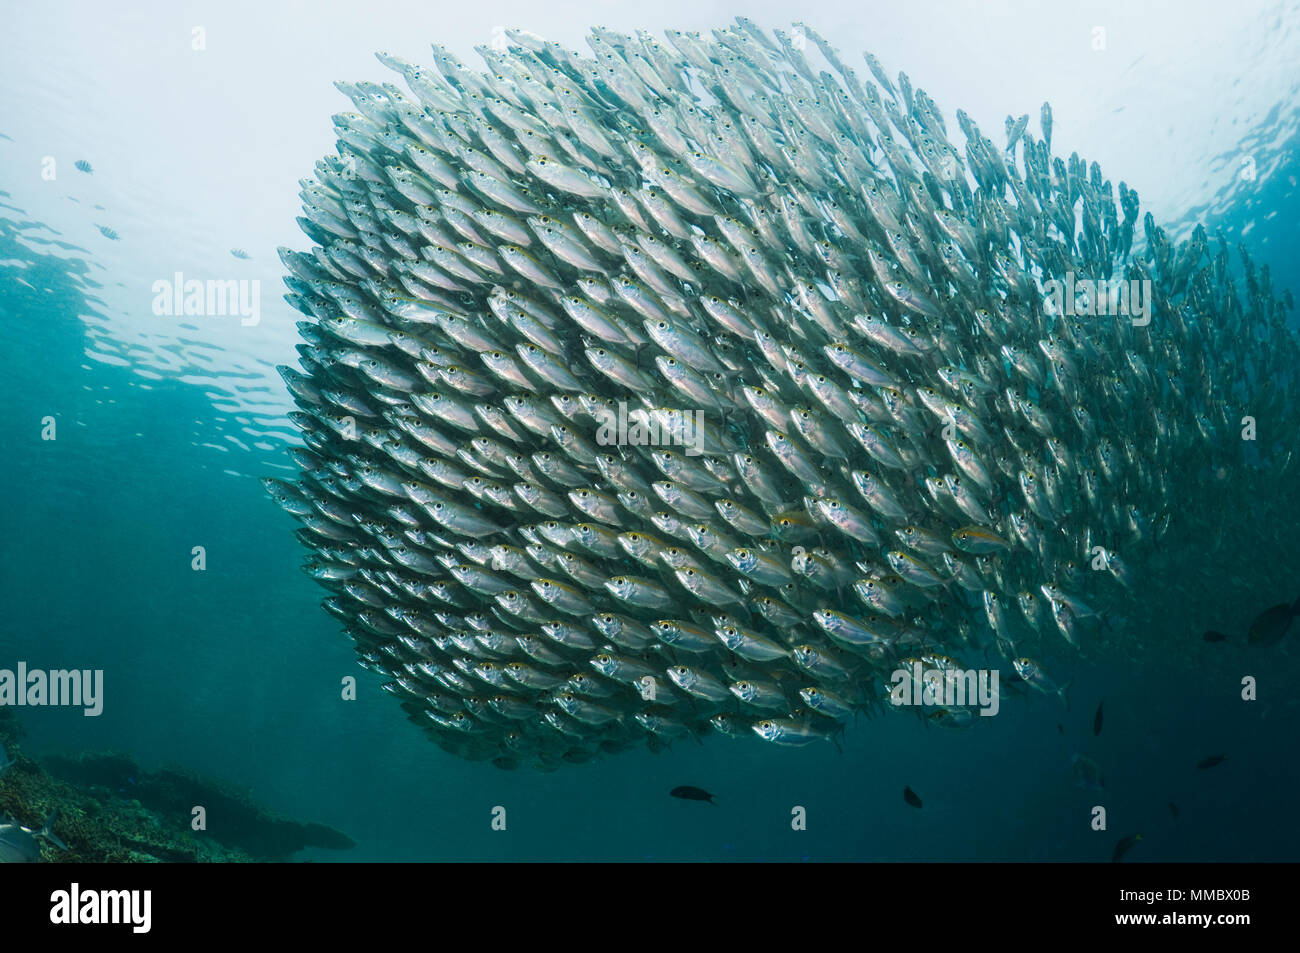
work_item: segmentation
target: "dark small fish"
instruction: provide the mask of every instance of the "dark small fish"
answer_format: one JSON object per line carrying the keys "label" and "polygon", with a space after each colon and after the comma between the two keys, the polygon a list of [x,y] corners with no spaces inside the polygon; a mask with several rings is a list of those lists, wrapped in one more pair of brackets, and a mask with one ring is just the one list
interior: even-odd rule
{"label": "dark small fish", "polygon": [[920,797],[909,786],[905,786],[903,793],[903,798],[907,804],[917,809],[921,809],[923,805]]}
{"label": "dark small fish", "polygon": [[1117,843],[1112,856],[1112,863],[1117,863],[1136,843],[1142,839],[1142,834],[1133,834],[1123,838]]}
{"label": "dark small fish", "polygon": [[1221,632],[1213,630],[1208,630],[1203,633],[1202,639],[1207,642],[1223,642],[1227,641],[1227,636]]}
{"label": "dark small fish", "polygon": [[1176,805],[1172,800],[1168,804],[1169,809],[1175,821],[1178,817],[1178,809]]}
{"label": "dark small fish", "polygon": [[1280,641],[1289,629],[1296,616],[1300,614],[1300,598],[1291,604],[1282,603],[1269,608],[1260,614],[1252,623],[1248,631],[1247,642],[1252,645],[1270,645]]}
{"label": "dark small fish", "polygon": [[1103,723],[1103,708],[1104,702],[1098,704],[1098,707],[1093,722],[1094,735],[1099,735],[1102,729]]}
{"label": "dark small fish", "polygon": [[74,166],[80,171],[87,174],[93,174],[93,168],[90,163],[85,160],[76,160]]}
{"label": "dark small fish", "polygon": [[714,804],[714,796],[700,788],[692,786],[680,786],[670,790],[670,796],[682,799],[705,801]]}
{"label": "dark small fish", "polygon": [[119,240],[119,236],[117,232],[108,226],[97,226],[102,235],[107,238],[115,241]]}
{"label": "dark small fish", "polygon": [[1058,723],[1058,733],[1060,734],[1064,734],[1065,732],[1065,728],[1064,730],[1063,724]]}
{"label": "dark small fish", "polygon": [[235,248],[231,250],[232,256],[238,259],[247,260],[252,256],[242,249]]}
{"label": "dark small fish", "polygon": [[1214,755],[1204,759],[1197,765],[1198,769],[1208,769],[1218,765],[1226,759],[1226,755]]}

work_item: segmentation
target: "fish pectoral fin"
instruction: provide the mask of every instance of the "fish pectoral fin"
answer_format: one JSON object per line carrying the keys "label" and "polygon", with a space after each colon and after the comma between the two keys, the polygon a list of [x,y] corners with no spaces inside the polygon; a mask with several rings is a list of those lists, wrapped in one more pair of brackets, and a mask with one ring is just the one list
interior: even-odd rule
{"label": "fish pectoral fin", "polygon": [[53,824],[57,819],[58,813],[57,809],[50,814],[37,836],[46,840],[61,850],[66,852],[68,849],[64,842],[54,834],[51,829]]}
{"label": "fish pectoral fin", "polygon": [[65,852],[69,849],[62,840],[51,832],[46,831],[42,831],[41,836],[60,850]]}

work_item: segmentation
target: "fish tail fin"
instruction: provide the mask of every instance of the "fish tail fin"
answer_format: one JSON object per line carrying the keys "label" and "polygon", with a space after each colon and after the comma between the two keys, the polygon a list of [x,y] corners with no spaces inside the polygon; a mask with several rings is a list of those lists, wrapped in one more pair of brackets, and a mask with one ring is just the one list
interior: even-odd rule
{"label": "fish tail fin", "polygon": [[68,849],[65,843],[52,832],[52,825],[57,820],[58,814],[58,810],[56,809],[49,815],[37,836],[41,837],[63,851],[67,851]]}

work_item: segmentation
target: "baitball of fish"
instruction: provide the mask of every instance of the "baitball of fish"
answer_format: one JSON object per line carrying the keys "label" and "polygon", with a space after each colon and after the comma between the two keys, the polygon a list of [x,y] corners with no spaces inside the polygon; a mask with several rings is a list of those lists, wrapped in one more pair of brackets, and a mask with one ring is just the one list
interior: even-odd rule
{"label": "baitball of fish", "polygon": [[[361,659],[436,744],[462,758],[546,769],[693,736],[722,735],[791,747],[831,741],[863,709],[892,708],[893,672],[930,672],[999,657],[1033,690],[1065,700],[1070,664],[1094,640],[1126,638],[1107,613],[1122,612],[1136,632],[1161,615],[1142,567],[1181,514],[1201,515],[1221,491],[1201,475],[1230,464],[1239,411],[1280,416],[1286,389],[1272,371],[1266,392],[1238,394],[1246,348],[1290,368],[1300,357],[1266,279],[1239,295],[1223,244],[1198,227],[1178,242],[1140,212],[1137,193],[1084,159],[1051,154],[1052,111],[1008,120],[996,142],[959,110],[956,130],[905,73],[891,79],[871,54],[861,75],[809,27],[767,34],[743,19],[710,35],[591,32],[585,54],[516,30],[475,71],[439,45],[425,65],[378,54],[404,83],[337,83],[355,107],[334,117],[338,146],[302,183],[304,251],[281,249],[291,304],[302,313],[299,369],[279,369],[297,403],[299,478],[264,482],[299,522],[308,565]],[[1204,559],[1175,575],[1188,582],[1219,564]],[[1288,456],[1268,476],[1295,481]]]}

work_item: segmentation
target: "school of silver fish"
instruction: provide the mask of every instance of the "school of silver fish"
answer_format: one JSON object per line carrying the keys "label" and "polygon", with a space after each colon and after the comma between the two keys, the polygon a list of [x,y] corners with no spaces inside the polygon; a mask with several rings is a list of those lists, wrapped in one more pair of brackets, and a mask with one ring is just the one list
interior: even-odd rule
{"label": "school of silver fish", "polygon": [[[406,84],[337,83],[357,109],[334,116],[339,146],[303,183],[301,228],[315,245],[307,253],[280,248],[291,304],[303,313],[300,369],[279,368],[297,404],[299,480],[263,482],[298,521],[311,573],[367,666],[439,746],[464,758],[546,768],[710,732],[792,746],[833,739],[856,714],[888,708],[892,672],[992,666],[1005,669],[1005,689],[1061,696],[1079,653],[1114,646],[1133,654],[1170,613],[1259,597],[1295,566],[1258,558],[1272,546],[1261,498],[1294,513],[1297,341],[1267,273],[1241,252],[1236,279],[1226,246],[1199,227],[1177,242],[1139,210],[1138,194],[1080,158],[1051,155],[1052,111],[1044,104],[1036,138],[1027,115],[1008,119],[1001,144],[956,112],[965,145],[955,145],[938,106],[902,72],[892,80],[871,53],[860,76],[808,25],[767,34],[744,18],[711,34],[591,31],[588,56],[517,30],[474,71],[436,44],[432,69],[379,53]],[[942,727],[971,724],[971,706],[916,711]]]}

